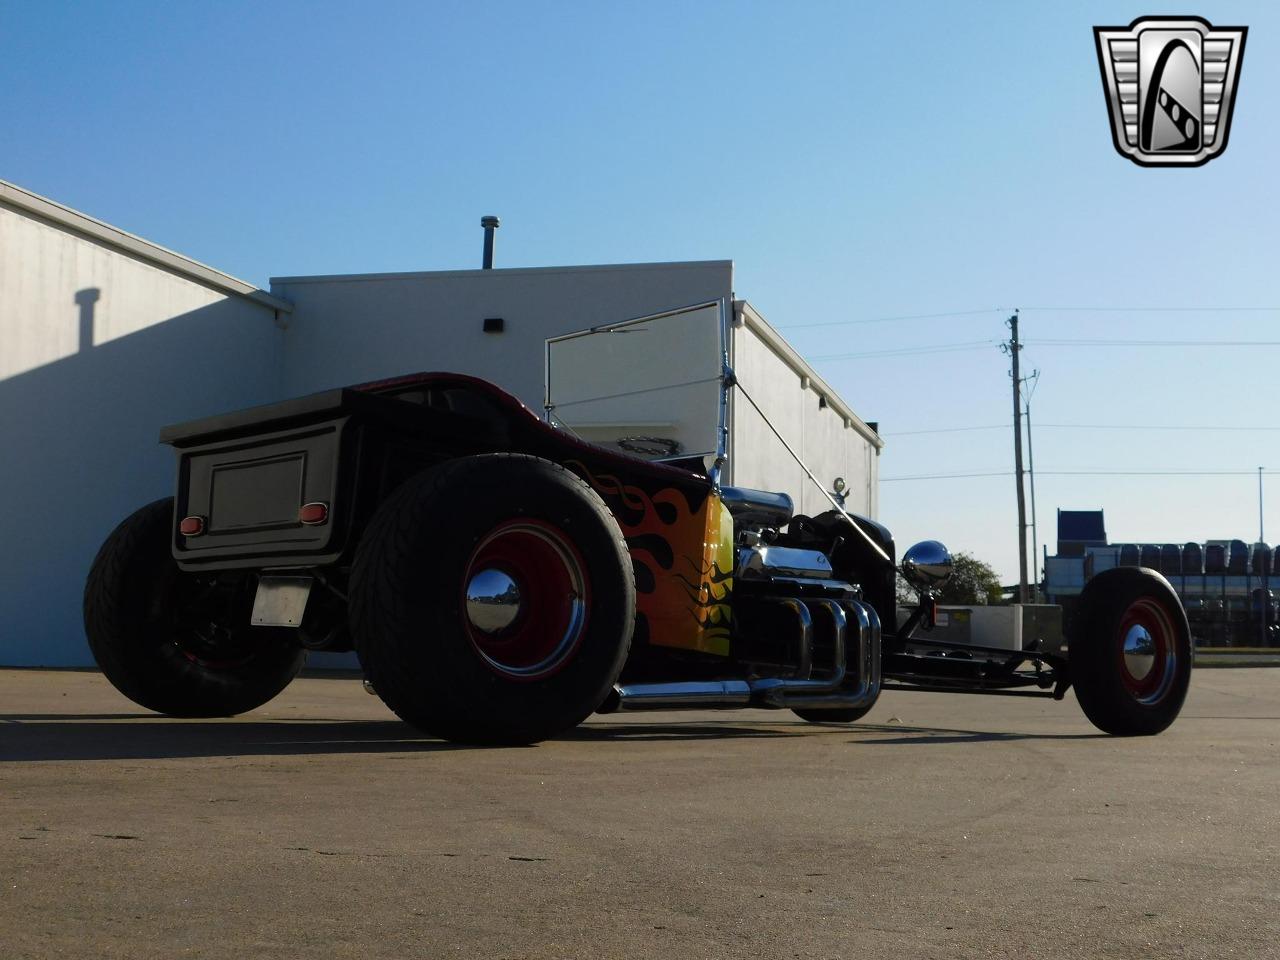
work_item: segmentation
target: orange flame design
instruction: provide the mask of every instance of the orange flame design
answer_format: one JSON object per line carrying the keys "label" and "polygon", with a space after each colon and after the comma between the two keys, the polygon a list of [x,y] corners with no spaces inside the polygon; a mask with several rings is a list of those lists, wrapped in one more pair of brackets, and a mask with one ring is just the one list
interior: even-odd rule
{"label": "orange flame design", "polygon": [[637,588],[637,636],[657,645],[727,654],[730,634],[732,576],[732,527],[717,497],[708,495],[696,509],[681,490],[669,486],[650,492],[610,474],[595,475],[581,461],[568,461],[565,465],[584,479],[607,502],[624,533],[635,569]]}

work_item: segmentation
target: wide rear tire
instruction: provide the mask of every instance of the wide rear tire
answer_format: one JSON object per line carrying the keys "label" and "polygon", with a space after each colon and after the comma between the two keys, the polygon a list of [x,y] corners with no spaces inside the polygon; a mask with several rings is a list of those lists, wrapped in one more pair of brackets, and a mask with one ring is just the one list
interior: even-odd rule
{"label": "wide rear tire", "polygon": [[1092,723],[1105,732],[1120,736],[1151,735],[1165,730],[1179,714],[1189,688],[1193,652],[1188,620],[1175,591],[1163,576],[1147,568],[1122,567],[1106,570],[1089,581],[1082,592],[1069,639],[1070,674],[1080,706]]}
{"label": "wide rear tire", "polygon": [[376,692],[398,716],[428,733],[455,742],[479,744],[529,744],[575,727],[604,701],[627,659],[635,618],[635,587],[630,555],[618,525],[597,493],[569,470],[535,456],[492,454],[451,460],[410,480],[381,506],[362,538],[353,565],[350,594],[351,629],[361,661]]}
{"label": "wide rear tire", "polygon": [[237,715],[262,705],[284,690],[306,661],[294,630],[249,625],[256,578],[247,573],[190,574],[180,571],[170,552],[174,510],[172,497],[149,503],[122,522],[101,546],[85,585],[84,623],[89,646],[104,675],[125,697],[150,710],[178,717],[211,717]]}

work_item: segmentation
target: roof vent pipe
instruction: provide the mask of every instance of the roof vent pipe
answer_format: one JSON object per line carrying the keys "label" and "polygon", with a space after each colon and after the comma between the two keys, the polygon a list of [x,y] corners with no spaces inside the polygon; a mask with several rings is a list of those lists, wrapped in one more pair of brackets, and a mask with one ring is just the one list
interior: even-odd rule
{"label": "roof vent pipe", "polygon": [[498,216],[489,215],[481,217],[481,225],[485,230],[482,269],[488,270],[493,268],[494,239],[495,231],[501,225]]}

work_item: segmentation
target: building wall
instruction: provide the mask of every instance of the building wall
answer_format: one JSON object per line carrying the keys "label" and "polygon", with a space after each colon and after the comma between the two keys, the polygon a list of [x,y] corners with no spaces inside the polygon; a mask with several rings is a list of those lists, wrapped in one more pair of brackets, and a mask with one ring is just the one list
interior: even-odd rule
{"label": "building wall", "polygon": [[[511,392],[541,416],[543,408],[544,342],[547,338],[708,300],[732,297],[732,261],[708,261],[692,263],[468,271],[334,277],[272,278],[271,292],[294,303],[295,311],[289,325],[285,377],[291,393],[298,394],[353,382],[429,370],[450,370],[488,377]],[[484,318],[502,317],[503,333],[483,333]]]}
{"label": "building wall", "polygon": [[[1160,563],[1157,568],[1179,596],[1187,614],[1194,642],[1199,646],[1280,646],[1280,613],[1274,599],[1280,580],[1273,567],[1272,554],[1267,550],[1264,562],[1255,568],[1252,563],[1242,564],[1238,572],[1209,568],[1203,563],[1189,565]],[[1121,545],[1091,545],[1084,548],[1082,556],[1046,556],[1044,589],[1049,602],[1070,606],[1076,602],[1088,581],[1106,570],[1125,565]]]}
{"label": "building wall", "polygon": [[74,666],[92,664],[81,626],[81,600],[85,576],[103,539],[121,519],[142,504],[173,491],[173,454],[156,442],[161,425],[278,397],[281,337],[271,307],[199,283],[0,200],[0,446],[5,458],[0,484],[0,664]]}

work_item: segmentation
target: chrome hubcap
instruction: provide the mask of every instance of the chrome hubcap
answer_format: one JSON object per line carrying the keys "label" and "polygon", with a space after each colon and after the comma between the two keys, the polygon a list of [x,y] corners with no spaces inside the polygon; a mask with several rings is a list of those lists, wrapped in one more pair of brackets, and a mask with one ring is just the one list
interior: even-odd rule
{"label": "chrome hubcap", "polygon": [[514,680],[533,680],[557,672],[573,654],[584,634],[589,598],[589,585],[583,561],[558,526],[536,519],[514,519],[498,525],[477,546],[467,564],[462,599],[463,623],[473,648],[490,669]]}
{"label": "chrome hubcap", "polygon": [[468,618],[473,628],[489,636],[497,635],[511,626],[518,618],[522,610],[522,599],[518,584],[512,577],[499,569],[489,568],[477,572],[467,584],[465,605]]}
{"label": "chrome hubcap", "polygon": [[1135,681],[1140,682],[1148,677],[1155,665],[1156,653],[1156,643],[1148,630],[1142,624],[1133,624],[1124,637],[1123,654],[1126,669]]}

